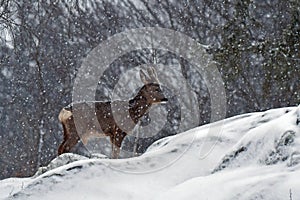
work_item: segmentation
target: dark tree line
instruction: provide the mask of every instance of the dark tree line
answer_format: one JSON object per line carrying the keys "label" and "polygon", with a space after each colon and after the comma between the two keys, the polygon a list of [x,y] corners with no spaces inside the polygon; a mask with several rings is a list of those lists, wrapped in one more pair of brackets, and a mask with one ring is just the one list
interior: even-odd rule
{"label": "dark tree line", "polygon": [[[39,166],[46,164],[56,156],[56,150],[62,138],[62,131],[57,119],[60,109],[71,102],[73,81],[84,57],[101,42],[114,34],[134,28],[157,26],[172,29],[183,33],[208,46],[207,50],[217,63],[226,87],[228,116],[279,107],[297,105],[300,101],[300,3],[296,0],[257,1],[251,0],[216,1],[202,0],[167,1],[155,0],[149,2],[145,0],[135,1],[127,0],[114,2],[104,0],[88,1],[70,0],[54,1],[41,0],[37,1],[0,0],[0,141],[0,178],[15,176],[28,176],[33,174]],[[199,101],[200,124],[208,123],[210,118],[210,97],[200,74],[193,73],[193,67],[185,60],[171,53],[158,50],[155,54],[158,61],[164,64],[177,60],[180,64],[184,75],[191,82]],[[110,76],[102,81],[108,93],[112,90],[120,74],[126,69],[142,64],[152,62],[153,52],[143,50],[129,53],[115,61],[107,72]],[[174,105],[170,108],[169,123],[158,137],[140,142],[140,152],[144,151],[148,145],[160,137],[176,133],[174,118],[178,118],[176,98]],[[98,94],[100,100],[108,95],[100,87]]]}

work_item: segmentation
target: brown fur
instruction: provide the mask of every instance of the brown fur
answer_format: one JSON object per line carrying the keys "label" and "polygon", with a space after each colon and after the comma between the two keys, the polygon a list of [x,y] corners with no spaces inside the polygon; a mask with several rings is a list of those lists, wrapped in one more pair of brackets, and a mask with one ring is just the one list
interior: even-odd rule
{"label": "brown fur", "polygon": [[112,158],[118,158],[122,142],[126,135],[130,133],[138,122],[140,118],[148,112],[152,104],[163,102],[167,101],[161,90],[157,80],[157,76],[153,68],[148,69],[149,77],[142,71],[140,72],[141,78],[145,85],[142,87],[134,98],[128,101],[100,102],[88,102],[74,103],[71,107],[62,109],[59,115],[59,119],[62,124],[64,133],[64,139],[58,150],[59,155],[70,151],[78,142],[81,139],[84,144],[87,144],[89,138],[109,136],[112,144]]}

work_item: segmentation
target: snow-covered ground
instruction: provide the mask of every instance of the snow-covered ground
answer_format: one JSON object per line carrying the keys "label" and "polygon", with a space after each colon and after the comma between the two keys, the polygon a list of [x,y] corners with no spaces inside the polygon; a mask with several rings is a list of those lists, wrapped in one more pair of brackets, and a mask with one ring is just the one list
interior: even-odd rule
{"label": "snow-covered ground", "polygon": [[[43,168],[32,178],[11,178],[0,181],[0,199],[41,199],[45,200],[62,199],[73,199],[138,200],[179,200],[220,199],[224,200],[245,199],[267,199],[274,200],[278,199],[293,200],[300,199],[300,106],[298,107],[275,109],[264,112],[245,114],[230,118],[223,121],[196,128],[180,134],[160,140],[153,144],[144,155],[135,158],[115,160],[103,158],[88,159],[85,157],[72,154],[66,154],[56,159],[47,167]],[[221,127],[222,132],[214,131]]]}

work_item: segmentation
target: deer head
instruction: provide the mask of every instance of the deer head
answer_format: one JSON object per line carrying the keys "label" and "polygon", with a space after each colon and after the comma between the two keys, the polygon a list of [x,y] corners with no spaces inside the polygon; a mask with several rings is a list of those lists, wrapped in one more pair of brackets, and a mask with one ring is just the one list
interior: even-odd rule
{"label": "deer head", "polygon": [[137,95],[138,96],[140,97],[141,96],[147,100],[147,103],[154,104],[167,102],[168,100],[164,95],[161,89],[158,79],[157,74],[154,68],[152,67],[148,67],[150,68],[147,68],[148,75],[142,70],[140,70],[140,77],[144,85],[141,89]]}

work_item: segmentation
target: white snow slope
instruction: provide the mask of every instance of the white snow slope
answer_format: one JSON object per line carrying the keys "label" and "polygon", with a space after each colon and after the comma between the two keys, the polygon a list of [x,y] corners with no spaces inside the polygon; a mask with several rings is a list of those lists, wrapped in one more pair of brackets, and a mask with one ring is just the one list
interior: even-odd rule
{"label": "white snow slope", "polygon": [[[102,158],[88,159],[84,157],[72,154],[65,154],[52,161],[48,167],[41,169],[38,174],[30,178],[11,178],[0,181],[0,199],[41,199],[46,200],[63,199],[132,200],[202,200],[266,199],[275,200],[279,199],[286,200],[293,200],[300,199],[300,106],[298,107],[275,109],[264,112],[246,114],[234,117],[208,125],[196,128],[180,134],[160,140],[153,144],[145,154],[135,158],[114,160]],[[222,128],[222,132],[215,131],[217,127]]]}

